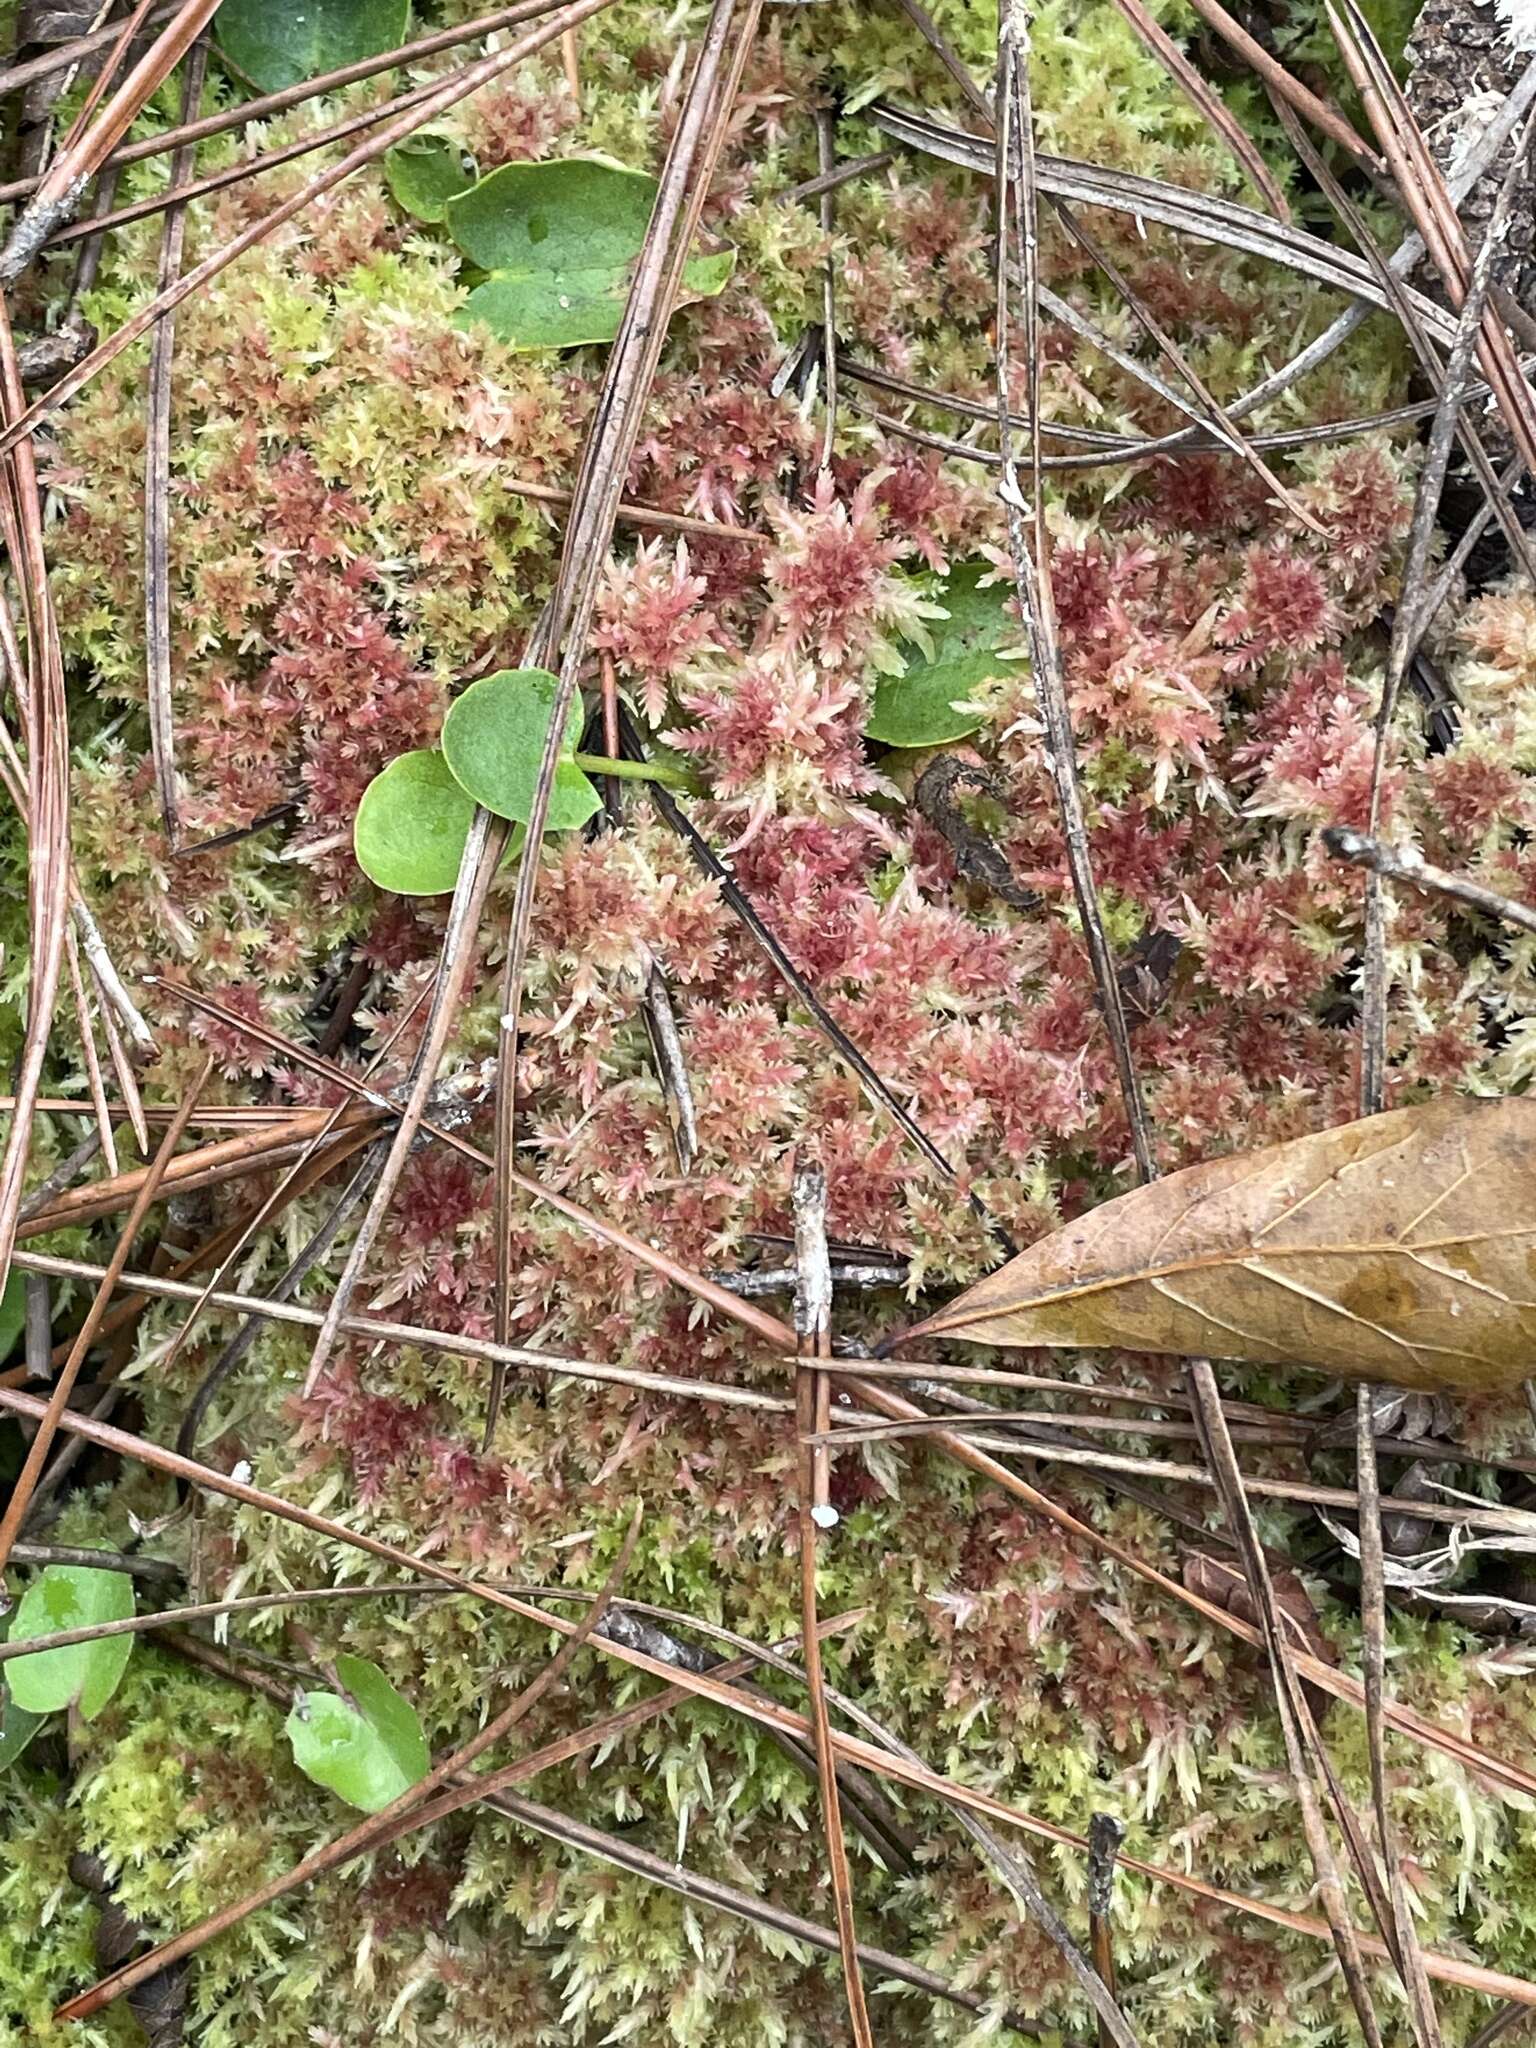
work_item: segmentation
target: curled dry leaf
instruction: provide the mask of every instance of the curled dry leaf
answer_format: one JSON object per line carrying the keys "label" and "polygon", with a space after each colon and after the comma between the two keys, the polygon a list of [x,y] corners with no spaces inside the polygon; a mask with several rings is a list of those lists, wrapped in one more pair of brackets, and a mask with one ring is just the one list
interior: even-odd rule
{"label": "curled dry leaf", "polygon": [[[1328,1664],[1338,1664],[1337,1652],[1321,1627],[1311,1598],[1299,1575],[1278,1554],[1266,1551],[1276,1609],[1295,1646]],[[1210,1552],[1189,1551],[1181,1559],[1181,1581],[1190,1590],[1257,1627],[1261,1616],[1251,1589],[1239,1566]]]}
{"label": "curled dry leaf", "polygon": [[1481,1393],[1511,1388],[1536,1367],[1536,1101],[1448,1098],[1193,1167],[1107,1203],[1030,1248],[909,1332],[910,1337],[952,1334],[1001,1346],[1098,1347],[1291,1365],[1427,1391]]}

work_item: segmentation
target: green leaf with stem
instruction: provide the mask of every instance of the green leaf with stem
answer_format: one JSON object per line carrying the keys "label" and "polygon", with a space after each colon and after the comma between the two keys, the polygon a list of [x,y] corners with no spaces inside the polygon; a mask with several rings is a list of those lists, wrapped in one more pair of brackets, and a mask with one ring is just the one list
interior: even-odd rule
{"label": "green leaf with stem", "polygon": [[[4,1669],[0,1666],[0,1769],[4,1769],[22,1754],[47,1717],[19,1706],[11,1696]],[[6,1640],[12,1617],[0,1614],[0,1641]]]}
{"label": "green leaf with stem", "polygon": [[[559,687],[557,676],[541,668],[500,671],[473,684],[451,705],[441,736],[448,769],[467,796],[499,816],[525,823],[530,814]],[[569,707],[546,823],[550,830],[576,829],[599,809],[601,798],[588,776],[598,774],[689,787],[687,775],[671,764],[634,762],[575,752],[586,714],[578,694]]]}

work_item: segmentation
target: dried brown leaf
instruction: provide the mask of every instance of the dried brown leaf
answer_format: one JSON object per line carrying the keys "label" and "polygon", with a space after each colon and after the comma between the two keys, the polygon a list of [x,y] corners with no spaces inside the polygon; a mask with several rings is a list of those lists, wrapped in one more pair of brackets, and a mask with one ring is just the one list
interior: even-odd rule
{"label": "dried brown leaf", "polygon": [[[1277,1612],[1296,1645],[1326,1663],[1337,1664],[1337,1653],[1321,1627],[1311,1598],[1298,1574],[1273,1553],[1266,1553]],[[1244,1620],[1257,1625],[1260,1617],[1249,1586],[1238,1565],[1207,1551],[1190,1551],[1181,1558],[1181,1578],[1186,1587]]]}
{"label": "dried brown leaf", "polygon": [[1484,1392],[1515,1386],[1529,1372],[1536,1306],[1536,1101],[1448,1098],[1196,1166],[1114,1200],[1038,1243],[919,1326],[911,1336],[950,1333],[1004,1346],[1105,1347],[1293,1365],[1425,1391]]}

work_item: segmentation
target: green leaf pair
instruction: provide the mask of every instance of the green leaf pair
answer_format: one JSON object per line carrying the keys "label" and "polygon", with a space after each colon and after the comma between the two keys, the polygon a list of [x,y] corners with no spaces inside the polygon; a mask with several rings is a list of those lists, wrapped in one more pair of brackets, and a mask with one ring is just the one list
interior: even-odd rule
{"label": "green leaf pair", "polygon": [[374,1663],[343,1653],[335,1659],[335,1674],[351,1700],[329,1692],[309,1693],[296,1703],[285,1724],[296,1764],[306,1775],[364,1813],[378,1813],[426,1774],[431,1760],[418,1715]]}
{"label": "green leaf pair", "polygon": [[[559,685],[556,676],[541,669],[505,670],[476,682],[455,701],[444,724],[441,749],[408,753],[387,766],[366,789],[355,821],[354,842],[358,865],[381,887],[406,895],[436,895],[453,890],[476,805],[522,825],[530,814]],[[574,758],[584,713],[578,696],[570,707],[547,818],[550,830],[579,828],[600,807],[599,793]]]}
{"label": "green leaf pair", "polygon": [[[373,1663],[343,1654],[336,1659],[336,1676],[351,1698],[325,1692],[310,1694],[295,1705],[286,1723],[296,1762],[308,1776],[366,1812],[377,1812],[426,1774],[430,1759],[418,1716]],[[19,1656],[0,1666],[0,1769],[19,1757],[49,1714],[74,1707],[86,1721],[100,1713],[118,1688],[131,1656],[134,1637],[123,1633]],[[12,1644],[129,1618],[135,1611],[132,1581],[126,1573],[77,1566],[50,1566],[28,1587],[9,1623]],[[0,1640],[7,1634],[4,1618],[0,1618]]]}
{"label": "green leaf pair", "polygon": [[1005,610],[1000,589],[980,586],[989,569],[985,563],[969,563],[957,568],[935,594],[948,615],[935,626],[931,656],[910,658],[901,674],[880,680],[865,730],[869,737],[886,745],[910,749],[937,746],[966,737],[982,724],[982,713],[966,706],[973,693],[1024,657],[997,650],[1017,635],[1017,626]]}
{"label": "green leaf pair", "polygon": [[[478,181],[471,180],[456,149],[443,141],[425,140],[388,153],[385,177],[403,210],[426,223],[442,223],[482,278],[470,293],[463,320],[482,322],[513,349],[564,348],[613,340],[618,330],[635,261],[643,244],[658,192],[656,179],[598,156],[503,166]],[[728,250],[692,259],[684,269],[684,287],[693,299],[718,295],[734,271],[735,251]]]}

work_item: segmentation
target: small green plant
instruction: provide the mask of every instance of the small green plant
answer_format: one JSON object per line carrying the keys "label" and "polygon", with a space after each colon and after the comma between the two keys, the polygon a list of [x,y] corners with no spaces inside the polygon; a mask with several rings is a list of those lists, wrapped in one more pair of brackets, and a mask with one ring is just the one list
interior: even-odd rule
{"label": "small green plant", "polygon": [[272,0],[223,0],[215,19],[217,43],[232,65],[262,92],[275,91],[401,45],[405,41],[410,19],[409,0],[302,0],[295,6],[274,5]]}
{"label": "small green plant", "polygon": [[[11,1659],[5,1667],[11,1704],[37,1717],[76,1705],[83,1719],[92,1720],[113,1696],[128,1664],[134,1642],[132,1636],[120,1634]],[[132,1580],[124,1573],[77,1566],[49,1565],[25,1592],[12,1621],[10,1640],[14,1643],[130,1617],[135,1611]]]}
{"label": "small green plant", "polygon": [[[354,849],[359,866],[381,887],[406,895],[435,895],[453,890],[476,804],[521,826],[530,813],[558,688],[558,678],[541,668],[501,671],[474,683],[451,707],[443,729],[442,750],[418,750],[399,757],[376,776],[364,794],[354,826]],[[686,775],[670,764],[609,759],[575,752],[584,716],[578,697],[570,707],[546,823],[550,830],[577,829],[599,809],[601,800],[590,773],[688,786]],[[523,834],[514,834],[508,857],[516,856]]]}
{"label": "small green plant", "polygon": [[[612,340],[618,331],[634,262],[644,241],[658,190],[656,179],[599,157],[507,164],[444,203],[443,217],[458,247],[487,275],[470,294],[463,318],[481,321],[514,349],[563,348]],[[729,250],[692,259],[684,268],[684,289],[693,298],[716,296],[734,270],[735,251]]]}
{"label": "small green plant", "polygon": [[909,659],[902,673],[879,681],[865,730],[870,738],[894,747],[919,748],[941,745],[970,735],[984,723],[985,712],[967,702],[973,692],[1023,658],[1020,653],[999,651],[1018,631],[1004,607],[1002,591],[981,584],[990,571],[985,563],[968,563],[956,569],[934,595],[945,611],[932,633],[931,652]]}
{"label": "small green plant", "polygon": [[349,1697],[327,1692],[308,1693],[295,1702],[285,1727],[297,1765],[307,1776],[363,1812],[377,1813],[426,1774],[431,1760],[418,1714],[371,1661],[343,1653],[335,1659],[335,1675]]}

